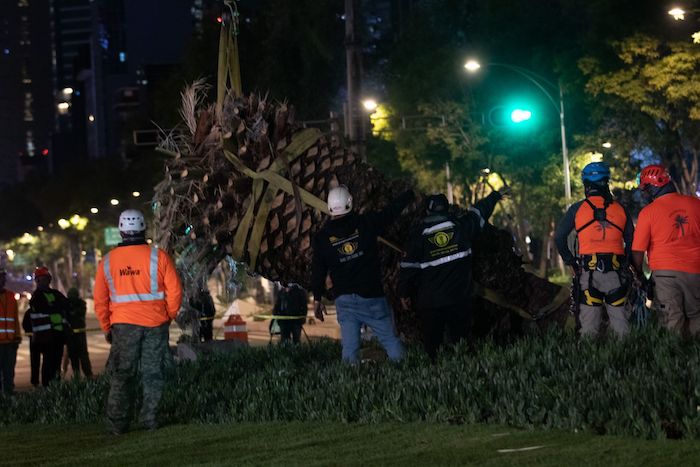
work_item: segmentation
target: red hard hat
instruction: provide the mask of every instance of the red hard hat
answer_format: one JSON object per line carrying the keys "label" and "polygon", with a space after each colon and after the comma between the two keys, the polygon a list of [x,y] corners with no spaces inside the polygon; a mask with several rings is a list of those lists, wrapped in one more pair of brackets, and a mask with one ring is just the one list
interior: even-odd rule
{"label": "red hard hat", "polygon": [[50,276],[50,273],[47,267],[36,267],[34,273],[34,277],[35,279],[39,277],[46,276]]}
{"label": "red hard hat", "polygon": [[661,165],[655,165],[646,166],[640,173],[640,183],[639,188],[644,189],[650,185],[656,187],[662,187],[671,182],[671,178],[666,168]]}

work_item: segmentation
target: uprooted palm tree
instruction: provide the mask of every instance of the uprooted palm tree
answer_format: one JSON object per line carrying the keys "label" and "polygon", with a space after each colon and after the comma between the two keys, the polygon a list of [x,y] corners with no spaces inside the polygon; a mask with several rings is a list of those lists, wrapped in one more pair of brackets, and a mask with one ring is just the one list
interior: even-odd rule
{"label": "uprooted palm tree", "polygon": [[[342,136],[332,130],[326,134],[315,128],[304,128],[294,119],[294,106],[269,101],[265,96],[254,94],[246,96],[241,92],[236,57],[237,45],[224,20],[220,45],[219,77],[216,104],[208,103],[206,87],[199,81],[183,90],[181,111],[184,132],[170,134],[159,149],[173,156],[165,163],[165,176],[155,189],[155,219],[158,245],[179,256],[187,292],[192,294],[226,255],[247,264],[248,269],[274,281],[295,282],[308,286],[310,280],[311,238],[322,226],[327,214],[326,197],[329,190],[339,184],[348,186],[359,211],[379,209],[411,185],[407,180],[388,180],[372,167],[361,161],[343,145]],[[475,278],[484,288],[478,330],[483,334],[495,330],[509,332],[523,321],[542,323],[554,320],[562,324],[566,317],[568,292],[523,270],[520,257],[514,252],[512,235],[488,226],[489,232],[478,240],[475,246]],[[412,204],[385,235],[386,244],[380,251],[386,291],[397,313],[397,327],[405,336],[414,337],[418,326],[413,311],[401,308],[395,293],[403,234],[422,214],[421,205]],[[190,316],[192,323],[196,328],[196,316]]]}

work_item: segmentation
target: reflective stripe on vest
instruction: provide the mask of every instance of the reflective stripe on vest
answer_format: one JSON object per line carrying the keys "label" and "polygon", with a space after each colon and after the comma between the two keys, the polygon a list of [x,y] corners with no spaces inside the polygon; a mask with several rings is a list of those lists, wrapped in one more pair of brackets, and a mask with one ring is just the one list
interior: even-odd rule
{"label": "reflective stripe on vest", "polygon": [[145,301],[154,301],[164,299],[164,292],[158,292],[158,248],[151,248],[149,269],[150,277],[151,293],[145,294],[117,294],[110,268],[110,254],[106,255],[103,266],[105,276],[107,280],[110,293],[110,301],[114,303],[125,303]]}
{"label": "reflective stripe on vest", "polygon": [[456,260],[468,257],[472,252],[471,248],[470,249],[440,258],[432,261],[417,263],[401,262],[400,265],[401,268],[414,268],[425,269],[429,267],[433,267],[448,263]]}
{"label": "reflective stripe on vest", "polygon": [[0,333],[15,333],[15,330],[13,329],[0,329]]}
{"label": "reflective stripe on vest", "polygon": [[455,227],[454,223],[450,221],[446,221],[444,222],[443,222],[427,228],[423,230],[422,234],[424,235],[428,235],[430,234],[441,230],[450,228]]}
{"label": "reflective stripe on vest", "polygon": [[4,318],[0,317],[0,321],[8,321],[13,322],[16,320],[13,318]]}
{"label": "reflective stripe on vest", "polygon": [[44,324],[46,325],[41,325],[33,326],[33,332],[39,332],[46,331],[51,329],[51,324]]}

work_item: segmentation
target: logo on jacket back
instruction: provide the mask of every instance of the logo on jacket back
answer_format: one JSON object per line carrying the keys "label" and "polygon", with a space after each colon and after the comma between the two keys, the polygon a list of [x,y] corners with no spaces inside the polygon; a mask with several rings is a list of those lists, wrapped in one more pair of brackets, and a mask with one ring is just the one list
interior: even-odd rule
{"label": "logo on jacket back", "polygon": [[130,267],[132,266],[126,266],[128,267],[119,269],[119,275],[122,276],[136,276],[140,275],[140,270],[138,269],[135,270]]}
{"label": "logo on jacket back", "polygon": [[454,235],[454,232],[448,232],[440,231],[428,239],[432,244],[440,248],[444,247],[450,242]]}

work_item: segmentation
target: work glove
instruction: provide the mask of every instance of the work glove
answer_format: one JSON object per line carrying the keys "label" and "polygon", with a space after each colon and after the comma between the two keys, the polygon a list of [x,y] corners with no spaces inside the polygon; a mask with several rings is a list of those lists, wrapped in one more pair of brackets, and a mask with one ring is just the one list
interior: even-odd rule
{"label": "work glove", "polygon": [[314,314],[315,318],[323,322],[325,321],[324,314],[327,314],[326,308],[324,304],[319,301],[315,301],[314,304]]}

